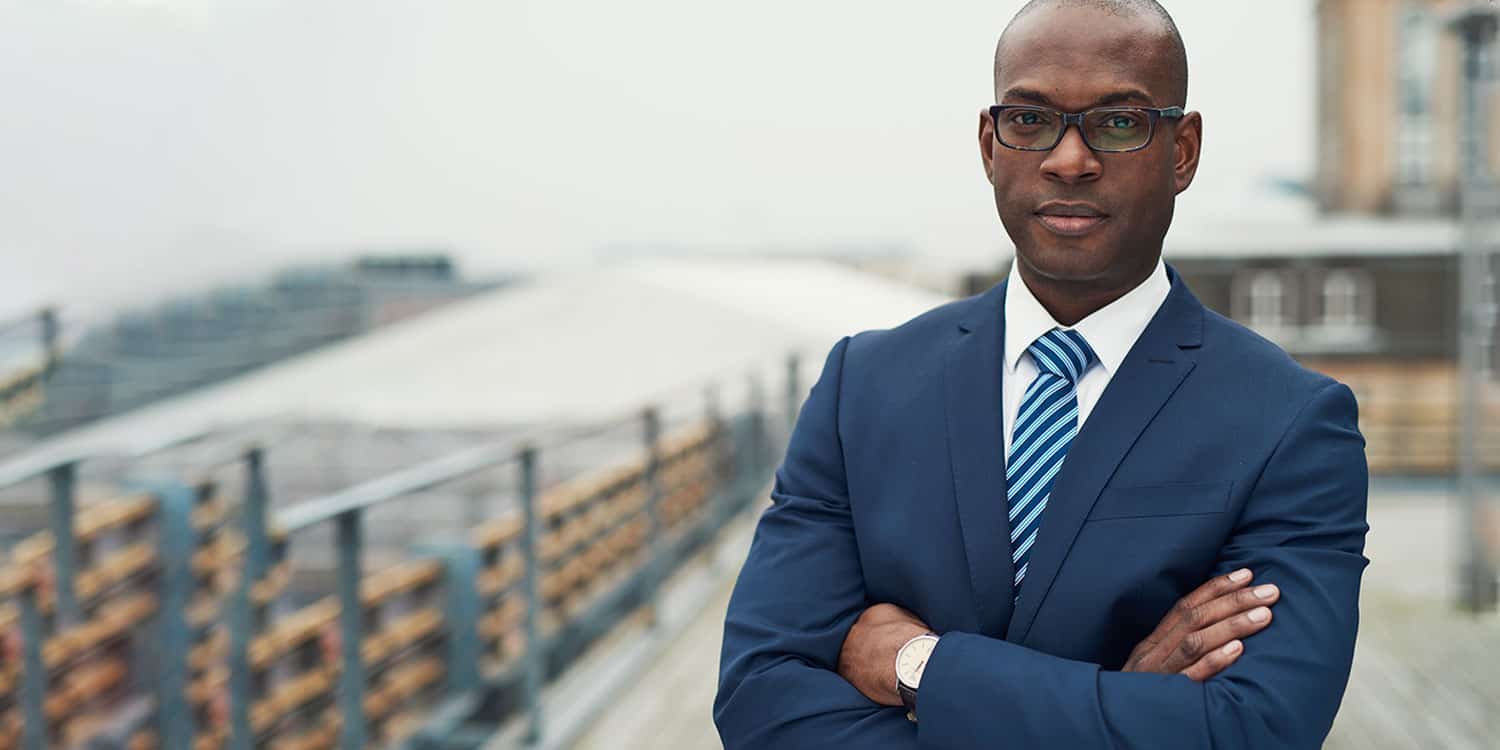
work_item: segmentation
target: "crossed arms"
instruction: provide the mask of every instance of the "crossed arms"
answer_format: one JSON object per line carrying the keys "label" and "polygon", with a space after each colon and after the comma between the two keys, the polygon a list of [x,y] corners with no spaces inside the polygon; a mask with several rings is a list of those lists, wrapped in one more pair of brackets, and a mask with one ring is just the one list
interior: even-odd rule
{"label": "crossed arms", "polygon": [[1346,387],[1330,383],[1311,396],[1276,447],[1219,558],[1216,575],[1251,568],[1257,582],[1275,582],[1281,593],[1273,625],[1247,644],[1232,670],[1199,682],[1186,675],[1112,671],[975,634],[946,632],[926,667],[918,697],[919,724],[908,722],[904,710],[875,703],[838,673],[840,653],[851,628],[869,607],[850,508],[836,413],[847,339],[836,345],[801,414],[730,605],[726,623],[715,719],[726,749],[845,747],[900,749],[1038,747],[1119,748],[1315,748],[1321,746],[1336,713],[1352,662],[1365,525],[1366,472],[1352,395]]}

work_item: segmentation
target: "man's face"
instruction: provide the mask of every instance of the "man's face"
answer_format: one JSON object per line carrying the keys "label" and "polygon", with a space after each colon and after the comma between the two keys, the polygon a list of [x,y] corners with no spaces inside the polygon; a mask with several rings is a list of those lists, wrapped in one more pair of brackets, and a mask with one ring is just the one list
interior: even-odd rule
{"label": "man's face", "polygon": [[[1013,150],[997,142],[988,110],[982,112],[979,137],[985,169],[993,188],[998,213],[1017,250],[1017,260],[1033,277],[1106,289],[1127,288],[1145,278],[1153,268],[1172,218],[1175,196],[1190,185],[1198,163],[1201,121],[1195,112],[1180,120],[1159,119],[1151,143],[1142,150],[1122,153],[1094,152],[1085,144],[1077,127],[1070,126],[1054,150],[1042,152]],[[1015,22],[1000,52],[997,103],[1038,105],[1069,113],[1101,106],[1169,107],[1184,104],[1171,100],[1174,82],[1164,35],[1147,20],[1122,17],[1094,9],[1067,6],[1037,11]]]}

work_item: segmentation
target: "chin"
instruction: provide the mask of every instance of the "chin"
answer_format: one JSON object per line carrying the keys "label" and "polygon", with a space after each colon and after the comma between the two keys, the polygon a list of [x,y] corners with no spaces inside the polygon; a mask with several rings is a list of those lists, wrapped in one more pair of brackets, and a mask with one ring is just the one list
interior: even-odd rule
{"label": "chin", "polygon": [[1114,259],[1099,249],[1076,244],[1063,245],[1047,243],[1033,245],[1027,249],[1017,248],[1017,260],[1027,266],[1028,270],[1046,279],[1065,282],[1090,282],[1109,276]]}

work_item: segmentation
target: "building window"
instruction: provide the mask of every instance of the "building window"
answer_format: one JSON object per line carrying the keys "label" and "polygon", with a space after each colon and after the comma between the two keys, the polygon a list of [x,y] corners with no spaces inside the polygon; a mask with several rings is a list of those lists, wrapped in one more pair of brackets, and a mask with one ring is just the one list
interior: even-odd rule
{"label": "building window", "polygon": [[1322,325],[1328,328],[1346,329],[1369,328],[1373,323],[1373,285],[1367,275],[1348,270],[1333,270],[1323,278],[1322,299]]}
{"label": "building window", "polygon": [[1246,323],[1252,328],[1265,332],[1283,328],[1288,325],[1286,293],[1285,283],[1280,273],[1268,270],[1255,271],[1248,284],[1249,303]]}
{"label": "building window", "polygon": [[1398,18],[1397,57],[1398,61],[1396,139],[1398,184],[1409,186],[1429,185],[1434,180],[1433,167],[1435,145],[1432,97],[1436,84],[1436,71],[1439,31],[1427,10],[1415,4],[1407,3]]}

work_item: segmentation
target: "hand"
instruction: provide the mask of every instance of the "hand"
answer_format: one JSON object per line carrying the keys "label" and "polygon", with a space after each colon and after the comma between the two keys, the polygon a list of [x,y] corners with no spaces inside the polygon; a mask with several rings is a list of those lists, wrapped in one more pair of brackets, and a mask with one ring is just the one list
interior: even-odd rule
{"label": "hand", "polygon": [[931,632],[927,625],[907,610],[892,604],[880,603],[867,608],[856,621],[845,638],[838,660],[838,673],[868,698],[878,704],[889,706],[903,706],[897,690],[895,667],[896,656],[901,647],[912,638]]}
{"label": "hand", "polygon": [[1122,670],[1128,672],[1181,673],[1196,681],[1207,680],[1234,663],[1243,651],[1242,639],[1261,631],[1271,622],[1271,607],[1279,598],[1279,588],[1270,584],[1247,588],[1253,576],[1249,570],[1241,569],[1224,576],[1216,577],[1178,601],[1152,633],[1134,649]]}

